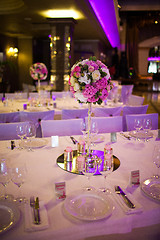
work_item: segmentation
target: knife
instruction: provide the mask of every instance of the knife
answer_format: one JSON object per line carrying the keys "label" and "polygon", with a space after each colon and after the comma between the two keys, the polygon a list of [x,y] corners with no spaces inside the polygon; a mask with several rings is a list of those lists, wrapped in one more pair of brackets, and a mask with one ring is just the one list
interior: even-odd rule
{"label": "knife", "polygon": [[40,219],[39,206],[39,198],[37,197],[36,196],[35,205],[36,219],[36,224],[40,224],[41,220]]}
{"label": "knife", "polygon": [[122,196],[124,201],[127,205],[128,207],[133,209],[134,207],[135,209],[135,206],[130,200],[120,187],[121,186],[115,186],[115,191],[116,193],[121,195]]}
{"label": "knife", "polygon": [[74,145],[75,144],[79,142],[74,138],[74,137],[70,136],[71,139]]}
{"label": "knife", "polygon": [[121,135],[126,138],[126,139],[131,140],[131,137],[121,132],[120,135]]}

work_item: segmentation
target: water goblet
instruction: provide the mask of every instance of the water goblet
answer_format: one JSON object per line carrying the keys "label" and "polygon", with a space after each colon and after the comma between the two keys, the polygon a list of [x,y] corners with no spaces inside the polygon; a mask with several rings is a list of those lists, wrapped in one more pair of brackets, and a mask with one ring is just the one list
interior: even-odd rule
{"label": "water goblet", "polygon": [[36,137],[36,128],[34,123],[30,122],[26,125],[26,136],[28,143],[28,151],[33,151],[32,147],[31,146],[32,139]]}
{"label": "water goblet", "polygon": [[16,202],[23,203],[26,201],[25,197],[22,196],[21,187],[24,183],[26,178],[27,172],[25,164],[24,166],[15,167],[11,169],[12,173],[11,171],[11,179],[14,184],[18,187],[19,191],[19,195],[15,200]]}
{"label": "water goblet", "polygon": [[153,176],[158,179],[160,178],[159,172],[160,166],[160,144],[156,144],[158,145],[155,145],[153,152],[153,154],[152,158],[154,163],[157,167],[158,169],[158,173],[155,175]]}
{"label": "water goblet", "polygon": [[142,129],[142,119],[136,118],[135,119],[134,123],[134,127],[137,133],[138,132]]}
{"label": "water goblet", "polygon": [[6,188],[11,179],[10,174],[10,169],[7,167],[5,159],[2,159],[0,162],[0,182],[4,188],[4,194],[1,196],[0,197],[2,199],[4,199],[10,200],[14,197],[10,194],[7,194],[6,192]]}
{"label": "water goblet", "polygon": [[152,120],[149,118],[145,118],[143,121],[143,128],[146,134],[150,131],[149,130],[153,129],[152,128]]}
{"label": "water goblet", "polygon": [[111,154],[106,154],[104,157],[104,162],[103,160],[101,165],[99,165],[99,172],[103,175],[104,179],[104,187],[102,188],[100,188],[100,190],[106,193],[111,193],[110,189],[106,187],[106,179],[109,174],[113,171],[113,155]]}
{"label": "water goblet", "polygon": [[18,125],[17,125],[16,129],[17,135],[21,140],[20,145],[19,143],[19,148],[18,149],[22,150],[23,148],[23,140],[26,135],[25,126],[25,125],[20,124]]}
{"label": "water goblet", "polygon": [[95,160],[94,156],[86,156],[85,159],[83,166],[82,171],[85,176],[87,176],[88,181],[88,185],[85,189],[88,191],[95,189],[91,186],[90,185],[90,180],[91,176],[93,176],[96,170],[96,158]]}

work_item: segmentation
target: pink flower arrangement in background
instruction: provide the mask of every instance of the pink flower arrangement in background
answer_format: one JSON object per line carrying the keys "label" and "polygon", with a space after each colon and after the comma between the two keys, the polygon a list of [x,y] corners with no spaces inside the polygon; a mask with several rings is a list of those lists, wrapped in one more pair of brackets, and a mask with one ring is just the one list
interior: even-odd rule
{"label": "pink flower arrangement in background", "polygon": [[96,57],[90,57],[89,59],[81,60],[74,64],[72,68],[71,69],[71,73],[69,81],[70,89],[74,95],[77,100],[81,103],[92,103],[96,104],[96,103],[100,105],[108,96],[109,91],[112,89],[112,85],[110,81],[110,75],[109,70],[106,65],[99,60],[96,60]]}
{"label": "pink flower arrangement in background", "polygon": [[47,78],[48,72],[46,65],[42,63],[37,63],[33,64],[30,68],[30,73],[31,77],[35,80],[45,80]]}

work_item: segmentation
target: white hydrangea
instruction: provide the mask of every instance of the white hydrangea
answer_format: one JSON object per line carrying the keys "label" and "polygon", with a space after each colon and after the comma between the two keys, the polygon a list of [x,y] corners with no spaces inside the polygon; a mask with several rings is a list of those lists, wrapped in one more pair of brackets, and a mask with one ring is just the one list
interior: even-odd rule
{"label": "white hydrangea", "polygon": [[78,91],[79,89],[79,85],[80,84],[76,83],[74,85],[74,91]]}
{"label": "white hydrangea", "polygon": [[93,71],[92,74],[93,82],[95,82],[100,79],[100,72],[97,70]]}
{"label": "white hydrangea", "polygon": [[108,68],[104,68],[103,66],[102,71],[108,74],[105,76],[107,80],[110,79],[110,75],[109,70]]}
{"label": "white hydrangea", "polygon": [[84,72],[84,76],[82,78],[82,76],[77,80],[81,83],[90,84],[90,81],[92,80],[88,79],[88,76],[86,72]]}
{"label": "white hydrangea", "polygon": [[76,99],[80,100],[82,102],[86,103],[87,101],[87,97],[86,99],[80,91],[77,91],[74,95]]}

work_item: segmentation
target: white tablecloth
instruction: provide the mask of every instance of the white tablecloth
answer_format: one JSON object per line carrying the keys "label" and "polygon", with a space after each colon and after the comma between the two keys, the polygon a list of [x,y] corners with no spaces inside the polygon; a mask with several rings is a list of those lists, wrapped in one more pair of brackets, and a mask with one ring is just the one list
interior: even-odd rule
{"label": "white tablecloth", "polygon": [[[34,239],[38,240],[47,239],[72,240],[84,239],[95,236],[95,239],[100,239],[96,236],[107,235],[107,236],[101,239],[109,239],[110,234],[116,234],[129,233],[136,228],[137,229],[144,227],[151,229],[150,236],[155,236],[155,231],[152,225],[160,224],[160,204],[145,196],[142,192],[140,186],[135,188],[132,193],[132,195],[142,206],[143,212],[139,214],[126,215],[120,206],[111,195],[115,209],[109,218],[97,221],[87,222],[78,220],[66,214],[63,207],[63,201],[56,200],[55,187],[56,182],[66,181],[66,194],[68,195],[72,192],[78,189],[82,189],[86,183],[86,178],[87,177],[69,173],[58,167],[56,161],[58,156],[63,153],[66,146],[72,146],[75,150],[77,145],[73,145],[69,137],[59,137],[59,147],[51,148],[50,138],[47,137],[48,145],[42,148],[36,149],[32,152],[28,152],[27,150],[20,150],[16,149],[12,150],[8,149],[9,141],[0,141],[1,157],[5,157],[10,166],[26,163],[27,169],[27,177],[26,181],[22,187],[22,193],[29,199],[30,195],[38,196],[44,203],[47,210],[49,222],[49,228],[42,231],[36,231],[31,233],[24,231],[24,209],[21,205],[21,217],[19,223],[13,228],[0,237],[1,240],[27,240]],[[151,177],[158,171],[152,160],[152,154],[155,143],[156,145],[155,137],[158,131],[154,131],[154,137],[147,142],[141,142],[133,140],[128,140],[117,133],[117,142],[112,144],[114,155],[118,157],[121,163],[120,167],[107,177],[107,183],[113,191],[115,185],[119,185],[127,192],[130,182],[130,174],[132,170],[140,170],[140,181],[142,182],[147,178]],[[103,176],[95,176],[91,178],[91,184],[96,188],[100,188],[103,183]],[[11,181],[7,188],[8,193],[13,193],[16,197],[18,193],[17,187]],[[96,149],[103,150],[105,143],[110,142],[110,134],[105,134],[105,141],[96,145]],[[160,236],[160,228],[156,234],[158,236]],[[146,235],[141,234],[141,239]]]}

